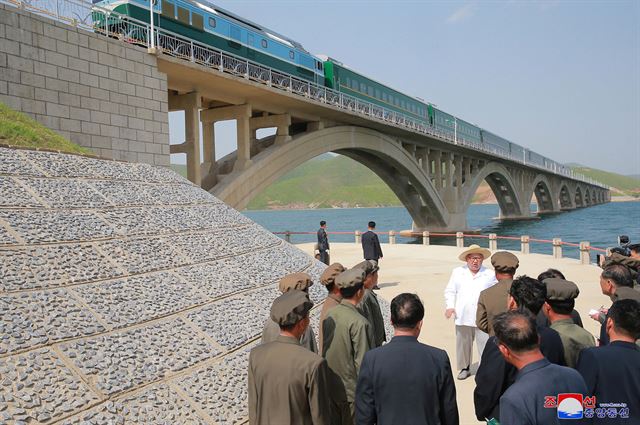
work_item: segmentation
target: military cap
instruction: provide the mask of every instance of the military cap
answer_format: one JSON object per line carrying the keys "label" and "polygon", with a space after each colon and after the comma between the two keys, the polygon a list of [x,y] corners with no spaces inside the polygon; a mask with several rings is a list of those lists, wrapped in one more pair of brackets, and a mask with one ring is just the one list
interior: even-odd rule
{"label": "military cap", "polygon": [[320,277],[320,281],[323,285],[327,286],[335,283],[336,276],[345,271],[345,267],[339,263],[333,263],[327,267]]}
{"label": "military cap", "polygon": [[559,278],[550,278],[543,281],[546,286],[547,290],[546,301],[567,301],[575,299],[579,294],[579,289],[575,283]]}
{"label": "military cap", "polygon": [[368,275],[377,272],[379,269],[379,267],[375,261],[371,260],[365,260],[355,265],[353,268],[358,268],[362,269],[365,273],[365,275]]}
{"label": "military cap", "polygon": [[354,268],[347,270],[340,274],[335,278],[335,284],[341,289],[354,287],[358,285],[363,283],[365,276],[365,272],[360,268]]}
{"label": "military cap", "polygon": [[293,290],[299,290],[303,291],[307,289],[313,285],[313,281],[309,275],[305,273],[292,273],[281,278],[279,282],[279,290],[283,293]]}
{"label": "military cap", "polygon": [[491,257],[491,261],[492,265],[497,272],[505,273],[509,273],[513,274],[518,267],[519,263],[518,257],[511,253],[506,251],[495,252]]}
{"label": "military cap", "polygon": [[274,300],[270,312],[271,319],[280,326],[291,326],[295,324],[306,317],[313,304],[310,300],[307,293],[299,290],[291,290],[286,292]]}

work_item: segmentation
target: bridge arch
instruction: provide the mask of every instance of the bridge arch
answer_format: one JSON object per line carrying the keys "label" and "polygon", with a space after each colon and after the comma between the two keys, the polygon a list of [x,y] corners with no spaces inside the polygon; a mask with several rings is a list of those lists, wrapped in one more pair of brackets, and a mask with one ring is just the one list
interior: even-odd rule
{"label": "bridge arch", "polygon": [[574,200],[576,207],[584,207],[585,205],[583,196],[583,192],[580,186],[581,185],[576,185],[575,193],[574,196]]}
{"label": "bridge arch", "polygon": [[522,203],[511,174],[505,166],[496,162],[490,162],[483,166],[469,183],[463,205],[464,211],[467,211],[480,184],[484,181],[488,183],[498,202],[502,217],[521,217],[529,215],[529,209],[525,211],[522,207]]}
{"label": "bridge arch", "polygon": [[558,201],[559,205],[562,210],[568,210],[576,208],[575,199],[575,193],[572,197],[572,193],[567,183],[562,181],[558,195]]}
{"label": "bridge arch", "polygon": [[416,226],[423,228],[445,228],[449,223],[449,213],[427,175],[412,155],[396,140],[374,130],[353,126],[339,126],[300,134],[287,143],[273,145],[252,157],[252,165],[245,170],[235,171],[228,175],[212,189],[212,193],[236,209],[242,209],[257,195],[282,176],[305,162],[321,154],[332,152],[346,155],[368,167],[384,181],[398,197],[410,213]]}
{"label": "bridge arch", "polygon": [[538,206],[538,213],[556,212],[560,211],[560,205],[558,195],[552,191],[552,185],[547,177],[542,174],[537,174],[529,190],[523,200],[526,201],[531,199],[535,195]]}

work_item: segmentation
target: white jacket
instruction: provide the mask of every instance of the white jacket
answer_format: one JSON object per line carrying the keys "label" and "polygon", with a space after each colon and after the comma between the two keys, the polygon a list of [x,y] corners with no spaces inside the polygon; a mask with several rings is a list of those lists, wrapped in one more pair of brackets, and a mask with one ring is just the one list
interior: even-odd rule
{"label": "white jacket", "polygon": [[478,299],[481,291],[494,285],[497,281],[495,277],[495,271],[481,266],[480,270],[473,276],[467,265],[463,265],[454,269],[444,292],[446,309],[455,308],[455,324],[461,326],[471,326],[476,327],[476,315]]}

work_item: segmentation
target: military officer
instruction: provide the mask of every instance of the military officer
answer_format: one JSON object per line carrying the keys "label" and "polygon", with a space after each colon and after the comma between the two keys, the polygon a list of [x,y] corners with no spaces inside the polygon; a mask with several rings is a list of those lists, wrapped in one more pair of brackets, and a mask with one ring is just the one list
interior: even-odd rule
{"label": "military officer", "polygon": [[345,391],[352,419],[355,415],[355,390],[358,374],[365,354],[373,345],[373,339],[368,320],[359,313],[356,307],[364,295],[364,273],[359,267],[345,271],[336,277],[335,283],[339,288],[343,298],[340,304],[329,311],[323,323],[323,355],[332,371],[339,376]]}
{"label": "military officer", "polygon": [[326,317],[329,310],[340,304],[342,297],[339,289],[335,284],[335,278],[340,274],[345,271],[345,267],[339,263],[333,263],[327,267],[320,277],[321,284],[325,286],[328,292],[328,294],[323,304],[320,317],[319,332],[319,353],[322,353],[322,337],[323,339],[322,324]]}
{"label": "military officer", "polygon": [[357,307],[363,316],[368,319],[372,329],[374,340],[374,346],[371,348],[380,347],[386,340],[386,335],[384,322],[377,296],[372,290],[377,280],[377,275],[379,268],[376,262],[369,260],[364,260],[353,267],[360,268],[365,272],[365,278],[364,282],[365,294],[362,300]]}
{"label": "military officer", "polygon": [[[309,275],[305,273],[293,273],[283,277],[279,282],[279,289],[283,294],[292,290],[299,290],[304,292],[308,292],[308,288],[313,285],[313,281]],[[272,319],[267,319],[264,326],[262,334],[261,342],[264,343],[275,341],[280,335],[280,330],[277,324]],[[318,353],[318,350],[315,335],[311,327],[307,327],[301,338],[301,345],[306,348],[315,353]]]}
{"label": "military officer", "polygon": [[331,424],[331,403],[329,383],[329,371],[326,361],[318,355],[302,347],[299,341],[309,324],[309,311],[313,305],[304,291],[291,290],[278,297],[273,303],[270,313],[271,320],[278,325],[280,331],[278,336],[274,341],[262,344],[252,349],[249,358],[248,384],[249,414],[249,423],[253,425],[266,424]]}
{"label": "military officer", "polygon": [[544,313],[548,318],[551,324],[550,327],[559,333],[564,349],[565,360],[568,367],[575,368],[581,349],[595,346],[595,339],[589,332],[574,323],[571,317],[571,313],[575,305],[575,299],[579,293],[579,289],[575,283],[558,278],[549,278],[544,281],[547,291],[545,302],[542,308]]}
{"label": "military officer", "polygon": [[500,313],[507,311],[507,302],[514,275],[519,265],[519,259],[513,254],[506,251],[500,251],[492,255],[491,262],[494,269],[497,282],[495,285],[481,291],[478,302],[476,317],[476,324],[478,329],[489,334],[490,336],[494,336],[493,325],[493,317]]}

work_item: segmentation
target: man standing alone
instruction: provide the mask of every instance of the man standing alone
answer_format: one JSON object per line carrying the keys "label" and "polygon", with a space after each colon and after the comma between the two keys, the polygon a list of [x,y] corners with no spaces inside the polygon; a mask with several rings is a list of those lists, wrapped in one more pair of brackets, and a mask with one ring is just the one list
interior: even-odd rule
{"label": "man standing alone", "polygon": [[320,227],[317,233],[318,248],[320,255],[320,261],[325,264],[329,266],[329,246],[328,237],[326,231],[326,221],[322,220],[320,223]]}
{"label": "man standing alone", "polygon": [[472,345],[475,338],[480,358],[489,335],[477,329],[476,324],[477,305],[480,292],[491,286],[495,283],[495,272],[485,268],[482,264],[484,260],[490,256],[490,251],[476,245],[472,245],[460,254],[459,259],[467,263],[463,266],[457,267],[453,271],[444,292],[446,305],[445,316],[447,318],[455,317],[456,340],[456,351],[457,365],[459,372],[457,378],[462,380],[467,378],[471,375],[470,368],[472,357]]}
{"label": "man standing alone", "polygon": [[455,387],[448,355],[444,350],[419,343],[417,339],[421,330],[424,314],[424,306],[416,294],[403,293],[395,297],[391,303],[391,319],[394,329],[394,337],[389,343],[382,347],[370,351],[365,355],[358,379],[356,401],[356,425],[391,424],[430,424],[457,425],[459,421]]}
{"label": "man standing alone", "polygon": [[373,221],[368,222],[368,231],[362,234],[362,238],[361,240],[363,251],[363,255],[365,260],[372,260],[378,262],[383,256],[378,236],[374,231],[377,224]]}

